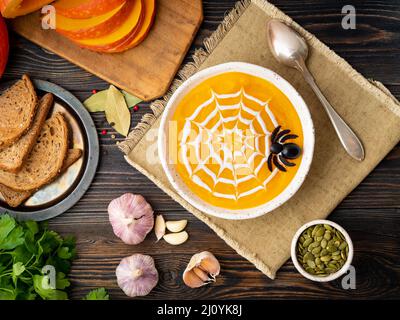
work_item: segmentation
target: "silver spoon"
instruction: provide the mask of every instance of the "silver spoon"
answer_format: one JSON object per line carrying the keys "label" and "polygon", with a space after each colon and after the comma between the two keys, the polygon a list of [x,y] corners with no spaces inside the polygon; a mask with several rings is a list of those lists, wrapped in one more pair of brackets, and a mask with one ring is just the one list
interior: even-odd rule
{"label": "silver spoon", "polygon": [[350,156],[359,161],[365,160],[364,150],[362,144],[350,127],[344,121],[334,109],[325,97],[317,85],[312,75],[309,71],[305,62],[308,56],[308,47],[306,41],[294,30],[285,24],[278,20],[271,20],[268,24],[268,43],[274,56],[279,62],[296,69],[302,73],[306,81],[311,87],[321,102],[330,119],[335,130],[344,148]]}

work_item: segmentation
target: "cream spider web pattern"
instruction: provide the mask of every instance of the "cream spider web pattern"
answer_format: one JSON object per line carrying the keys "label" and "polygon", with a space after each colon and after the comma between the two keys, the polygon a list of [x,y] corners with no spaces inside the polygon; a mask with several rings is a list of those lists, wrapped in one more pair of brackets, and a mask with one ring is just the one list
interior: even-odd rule
{"label": "cream spider web pattern", "polygon": [[[278,125],[277,121],[269,106],[270,100],[262,101],[250,95],[243,89],[231,94],[219,94],[211,90],[211,97],[197,108],[185,121],[180,147],[180,155],[186,170],[193,182],[216,197],[235,200],[249,196],[267,188],[268,183],[274,178],[278,171],[276,167],[269,176],[260,177],[261,170],[266,170],[267,159],[269,155],[270,139],[271,134],[261,113],[265,112],[264,117],[268,117],[275,129]],[[209,166],[210,162],[218,166],[218,173],[211,170]],[[221,190],[232,190],[233,187],[234,192],[221,192]],[[238,103],[227,103],[233,100]]]}

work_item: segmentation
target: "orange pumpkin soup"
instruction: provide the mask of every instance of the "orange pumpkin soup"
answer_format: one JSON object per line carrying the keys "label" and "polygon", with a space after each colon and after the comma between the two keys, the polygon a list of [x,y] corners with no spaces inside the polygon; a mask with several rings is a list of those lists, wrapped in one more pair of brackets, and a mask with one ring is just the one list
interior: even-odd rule
{"label": "orange pumpkin soup", "polygon": [[300,120],[295,109],[289,100],[275,85],[261,78],[238,72],[228,72],[207,79],[192,90],[181,100],[172,118],[177,135],[174,143],[169,145],[169,155],[173,154],[175,148],[177,172],[191,191],[205,202],[215,206],[233,210],[247,209],[263,205],[283,192],[293,179],[299,167],[303,142],[303,134]]}

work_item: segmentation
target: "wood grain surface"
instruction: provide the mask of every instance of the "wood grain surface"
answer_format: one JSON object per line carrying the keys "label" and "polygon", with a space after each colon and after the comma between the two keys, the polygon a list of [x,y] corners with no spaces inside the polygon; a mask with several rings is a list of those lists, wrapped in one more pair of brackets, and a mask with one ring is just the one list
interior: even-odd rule
{"label": "wood grain surface", "polygon": [[[107,129],[107,136],[99,135],[101,143],[101,159],[97,174],[92,186],[82,200],[73,208],[61,216],[51,220],[50,226],[65,235],[72,234],[77,237],[78,255],[71,274],[72,284],[71,298],[79,299],[91,289],[101,286],[108,288],[112,299],[122,299],[127,298],[116,285],[115,269],[122,257],[138,252],[152,255],[155,259],[160,275],[160,283],[147,298],[152,299],[250,299],[300,299],[304,298],[321,299],[363,299],[400,298],[400,146],[396,147],[359,187],[351,193],[329,218],[342,225],[351,235],[355,246],[356,290],[343,290],[340,280],[324,284],[317,284],[303,278],[289,261],[282,267],[274,281],[267,278],[251,264],[232,250],[205,225],[183,209],[143,176],[127,164],[114,144],[121,138],[112,139],[113,130],[107,125],[104,115],[96,113],[93,117],[99,131]],[[357,10],[357,30],[345,30],[341,29],[341,9],[345,2],[333,0],[270,0],[276,5],[317,36],[368,78],[373,78],[383,82],[400,100],[400,0],[351,1]],[[113,235],[106,211],[108,202],[126,192],[141,193],[147,198],[157,213],[163,213],[167,219],[188,219],[189,242],[175,248],[162,241],[156,244],[154,234],[150,235],[143,243],[137,246],[125,245]],[[71,91],[82,100],[90,95],[91,89],[103,89],[108,86],[104,81],[16,35],[12,35],[12,47],[9,65],[3,81],[17,78],[27,71],[35,78],[48,79]],[[191,255],[202,250],[208,250],[214,253],[221,262],[222,272],[216,284],[195,290],[187,288],[181,280],[181,275]],[[204,38],[211,34],[234,4],[234,0],[203,1],[205,20],[191,50],[201,45]],[[148,112],[148,105],[144,102],[140,107],[140,111],[132,114],[133,123],[137,123],[143,113]]]}
{"label": "wood grain surface", "polygon": [[203,19],[202,6],[201,0],[158,0],[156,6],[156,15],[154,24],[151,31],[143,43],[135,48],[122,53],[112,54],[107,54],[95,52],[86,49],[80,48],[68,39],[62,36],[53,30],[43,30],[40,23],[40,11],[35,13],[15,19],[12,24],[14,30],[28,39],[51,51],[56,53],[77,65],[107,81],[147,101],[162,96],[167,90],[183,60]]}

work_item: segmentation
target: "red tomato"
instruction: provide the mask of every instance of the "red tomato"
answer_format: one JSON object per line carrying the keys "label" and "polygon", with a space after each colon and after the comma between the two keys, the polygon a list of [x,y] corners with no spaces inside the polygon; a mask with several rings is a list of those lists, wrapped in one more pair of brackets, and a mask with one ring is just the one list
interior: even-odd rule
{"label": "red tomato", "polygon": [[0,77],[2,76],[8,59],[9,47],[9,43],[8,36],[7,27],[5,23],[4,18],[0,16]]}

